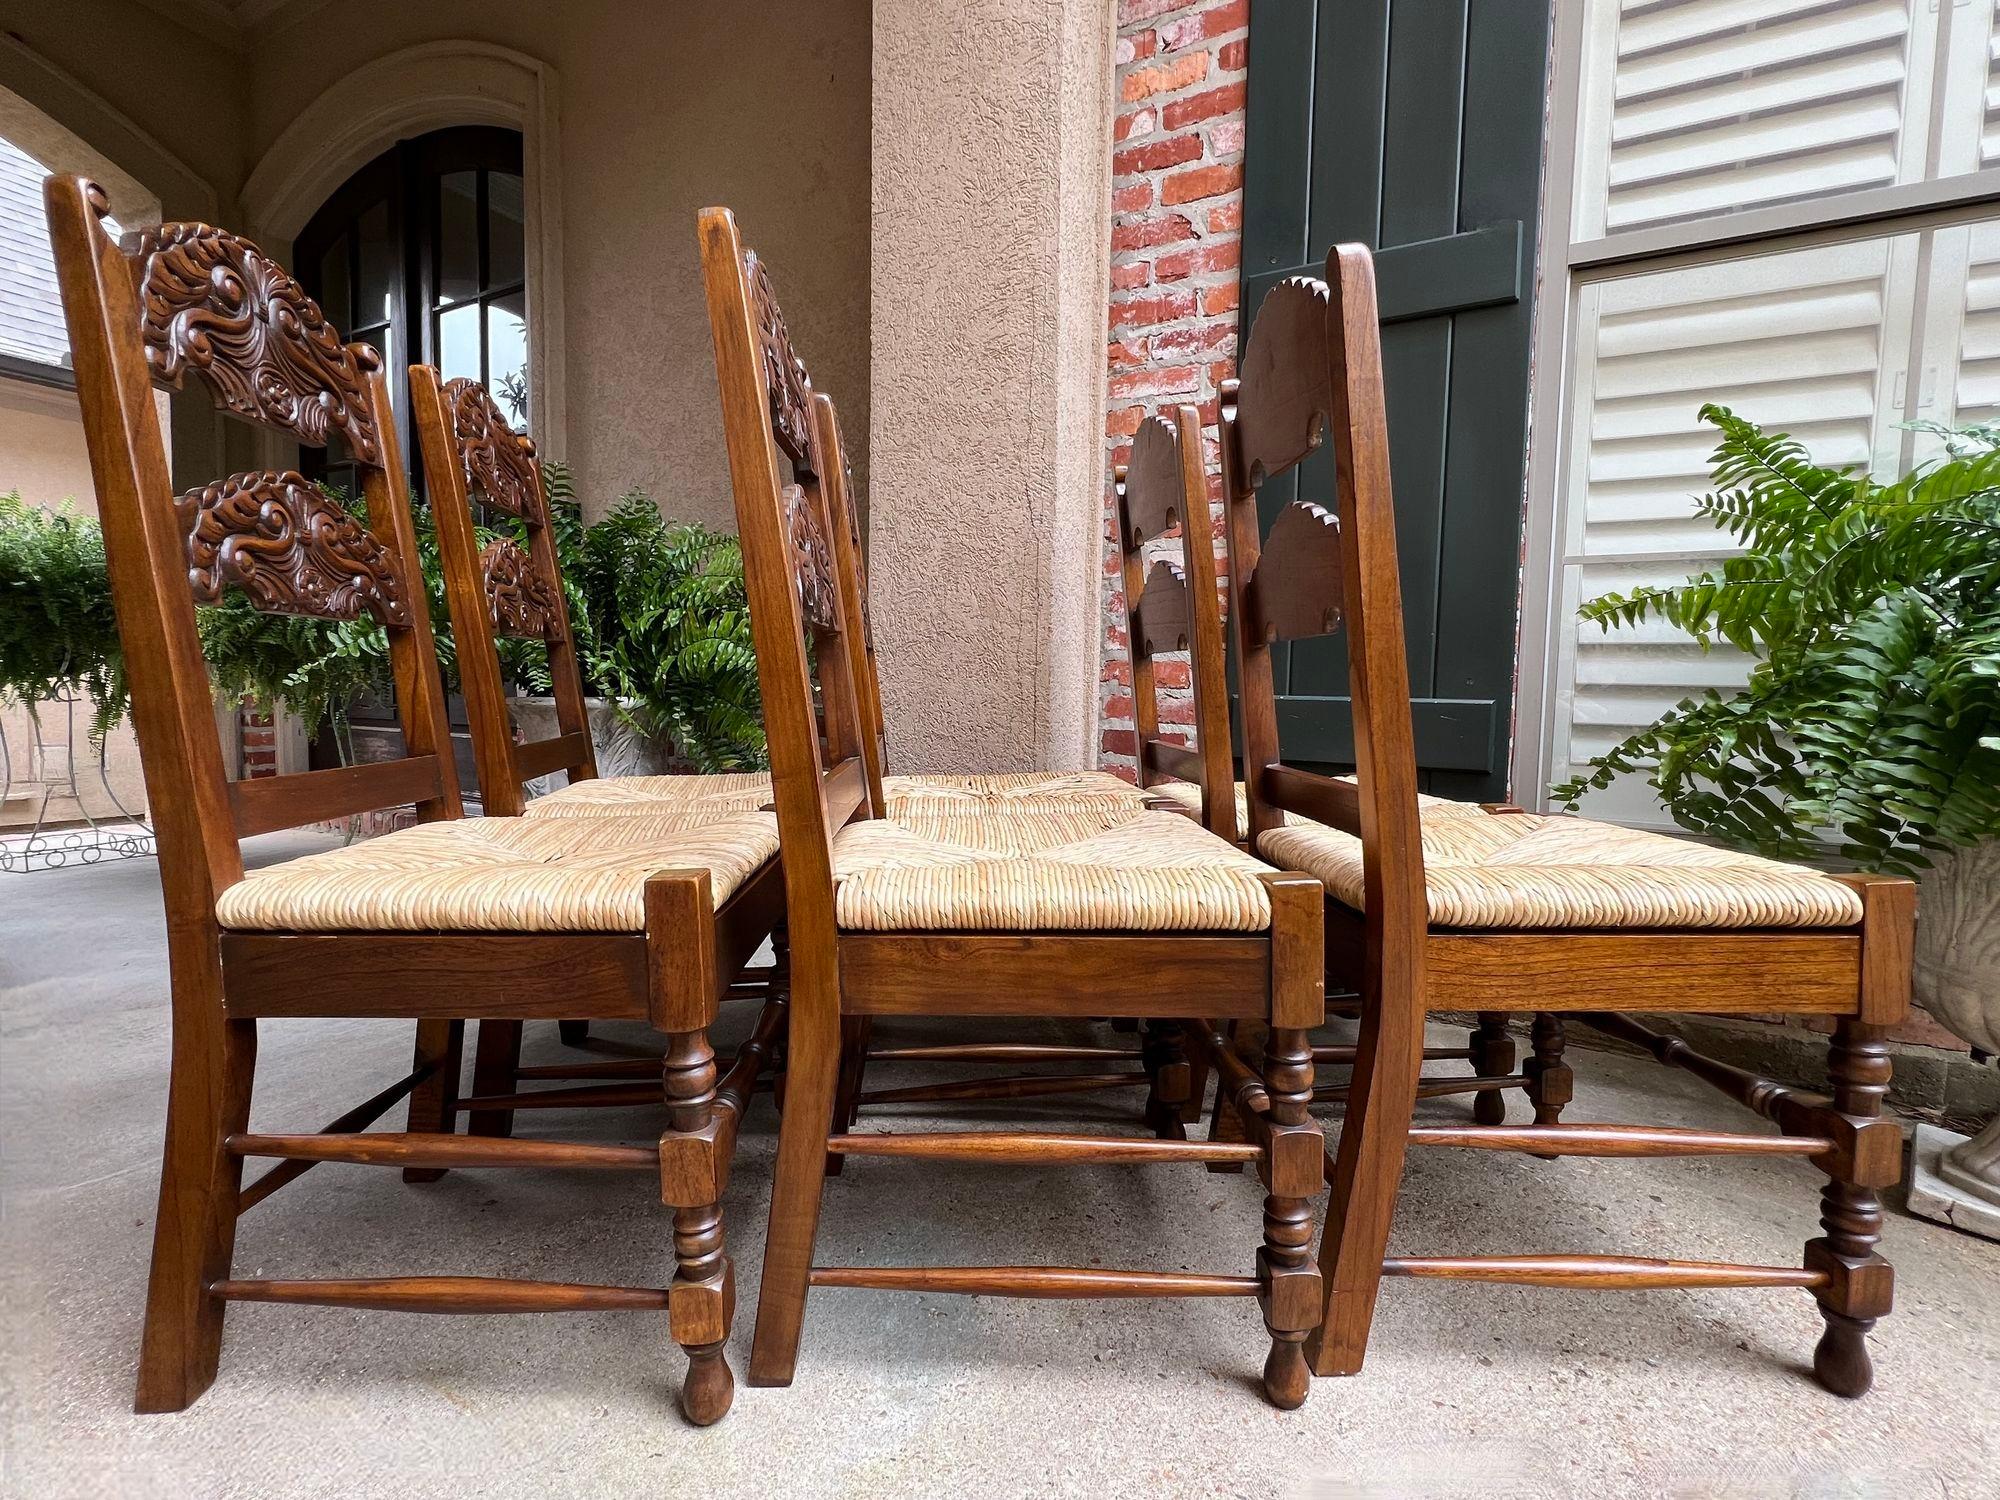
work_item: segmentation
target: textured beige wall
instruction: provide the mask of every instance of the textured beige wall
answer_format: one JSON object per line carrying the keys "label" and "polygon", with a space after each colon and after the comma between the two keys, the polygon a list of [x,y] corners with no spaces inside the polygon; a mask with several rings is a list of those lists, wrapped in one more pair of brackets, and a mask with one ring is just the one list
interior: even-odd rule
{"label": "textured beige wall", "polygon": [[644,487],[669,515],[734,529],[696,249],[695,216],[703,205],[727,204],[771,267],[798,345],[818,384],[836,397],[865,475],[868,402],[869,13],[867,0],[784,0],[721,5],[690,0],[574,0],[557,7],[540,0],[347,0],[336,10],[318,9],[295,25],[260,30],[250,79],[251,163],[274,141],[298,108],[363,63],[426,41],[468,39],[496,44],[545,60],[559,75],[568,453],[587,503],[597,509],[632,487]]}
{"label": "textured beige wall", "polygon": [[876,0],[874,33],[871,581],[892,766],[899,770],[1073,768],[1091,764],[1097,649],[1095,613],[1107,266],[1112,7],[1101,0],[994,0],[970,26],[962,8],[915,0]]}

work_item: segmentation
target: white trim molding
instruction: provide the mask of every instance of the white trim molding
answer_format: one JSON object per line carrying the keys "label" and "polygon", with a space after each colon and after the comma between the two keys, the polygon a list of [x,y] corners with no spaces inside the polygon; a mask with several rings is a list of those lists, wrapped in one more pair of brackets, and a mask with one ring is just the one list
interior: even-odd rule
{"label": "white trim molding", "polygon": [[290,244],[318,208],[355,172],[400,139],[451,126],[491,125],[520,130],[523,142],[531,427],[541,453],[558,459],[566,455],[561,179],[557,73],[550,65],[523,53],[484,42],[457,40],[422,43],[373,60],[334,83],[295,116],[250,173],[240,197],[251,235],[265,245]]}

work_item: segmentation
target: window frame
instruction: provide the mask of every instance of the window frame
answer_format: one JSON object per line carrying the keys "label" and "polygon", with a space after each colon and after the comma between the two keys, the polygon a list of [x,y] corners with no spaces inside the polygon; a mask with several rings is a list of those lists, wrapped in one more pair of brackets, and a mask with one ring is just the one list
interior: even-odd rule
{"label": "window frame", "polygon": [[[1524,514],[1522,599],[1512,765],[1515,801],[1533,809],[1547,809],[1558,735],[1556,720],[1575,684],[1561,681],[1564,666],[1565,546],[1578,421],[1575,346],[1582,294],[1593,284],[1726,261],[2000,220],[2000,166],[1673,221],[1574,240],[1580,115],[1592,100],[1584,66],[1590,58],[1595,12],[1591,4],[1555,2],[1538,272],[1541,287],[1533,345],[1529,449]],[[1953,101],[1943,62],[1945,37],[1936,38],[1939,63],[1925,102],[1934,165],[1938,160],[1936,124]]]}

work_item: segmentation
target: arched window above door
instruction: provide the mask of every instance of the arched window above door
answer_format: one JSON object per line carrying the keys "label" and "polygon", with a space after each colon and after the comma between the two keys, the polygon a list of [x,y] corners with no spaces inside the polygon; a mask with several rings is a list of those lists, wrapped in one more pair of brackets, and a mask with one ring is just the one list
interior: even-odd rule
{"label": "arched window above door", "polygon": [[[300,281],[347,337],[376,345],[384,354],[405,455],[420,476],[409,441],[405,368],[416,361],[437,365],[446,377],[468,376],[483,381],[517,427],[530,427],[522,137],[516,130],[460,126],[401,141],[351,176],[311,218],[294,241],[294,261]],[[353,488],[354,465],[338,444],[301,455],[308,473]]]}

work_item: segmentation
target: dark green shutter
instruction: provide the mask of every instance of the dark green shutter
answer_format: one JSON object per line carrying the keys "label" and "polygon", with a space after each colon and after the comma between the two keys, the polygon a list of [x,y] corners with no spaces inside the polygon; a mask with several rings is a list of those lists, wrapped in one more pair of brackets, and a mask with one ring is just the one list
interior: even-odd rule
{"label": "dark green shutter", "polygon": [[[1321,273],[1330,245],[1355,240],[1376,249],[1392,464],[1418,759],[1430,791],[1466,799],[1501,799],[1507,792],[1529,387],[1531,322],[1549,12],[1533,0],[1253,0],[1249,39],[1242,314],[1246,334],[1261,294],[1284,275]],[[1338,637],[1296,644],[1277,664],[1281,737],[1287,758],[1303,764],[1348,764],[1353,748],[1343,645]],[[1297,479],[1269,486],[1265,519],[1305,484],[1308,495],[1326,495],[1331,458],[1322,452]]]}

